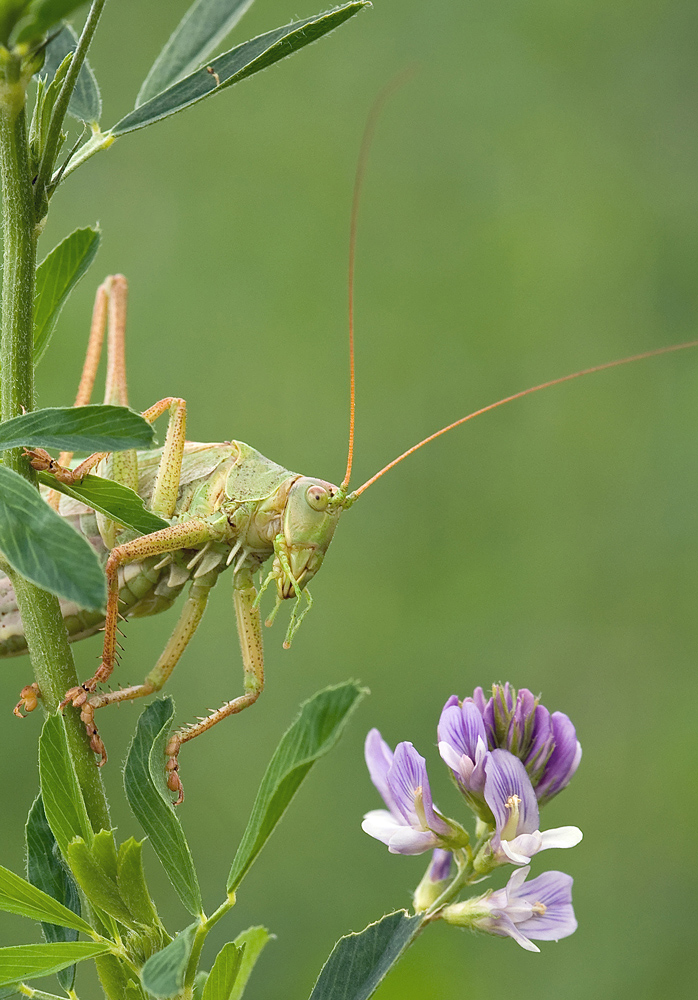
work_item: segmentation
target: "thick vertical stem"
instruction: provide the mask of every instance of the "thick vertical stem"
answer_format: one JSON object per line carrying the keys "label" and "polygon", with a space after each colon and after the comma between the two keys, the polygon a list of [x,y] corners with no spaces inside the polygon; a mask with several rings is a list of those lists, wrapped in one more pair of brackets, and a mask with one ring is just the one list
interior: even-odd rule
{"label": "thick vertical stem", "polygon": [[[2,178],[4,264],[0,353],[1,372],[0,409],[3,421],[33,408],[33,307],[38,229],[36,223],[26,133],[24,81],[7,79],[0,84],[0,171]],[[57,599],[17,575],[11,574],[34,671],[47,711],[55,711],[64,691],[77,684],[77,675]],[[96,831],[110,826],[107,802],[87,739],[77,713],[71,710],[66,719],[70,749],[92,824]],[[4,453],[3,460],[6,466],[31,480],[34,474],[18,448]]]}
{"label": "thick vertical stem", "polygon": [[[5,87],[6,100],[0,103],[0,167],[2,175],[4,217],[3,221],[4,267],[2,305],[2,386],[0,392],[2,419],[6,420],[33,408],[33,303],[37,237],[28,159],[23,87],[19,83]],[[3,455],[5,464],[26,476],[28,465],[21,457],[21,451],[16,449]]]}

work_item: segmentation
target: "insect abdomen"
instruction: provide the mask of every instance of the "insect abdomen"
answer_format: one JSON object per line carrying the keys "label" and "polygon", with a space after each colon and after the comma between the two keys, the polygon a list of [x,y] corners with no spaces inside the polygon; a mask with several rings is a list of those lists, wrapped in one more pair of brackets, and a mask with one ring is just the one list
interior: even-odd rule
{"label": "insect abdomen", "polygon": [[[0,657],[11,657],[26,652],[26,641],[13,587],[9,579],[4,575],[0,575]],[[86,637],[98,631],[104,620],[103,616],[98,612],[90,612],[80,608],[71,602],[60,600],[61,608],[70,641],[75,641]]]}

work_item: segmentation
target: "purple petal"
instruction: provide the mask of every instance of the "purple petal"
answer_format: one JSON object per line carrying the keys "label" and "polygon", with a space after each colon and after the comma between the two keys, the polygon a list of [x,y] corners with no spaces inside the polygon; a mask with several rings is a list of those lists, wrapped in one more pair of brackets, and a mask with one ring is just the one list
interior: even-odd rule
{"label": "purple petal", "polygon": [[387,777],[389,769],[393,761],[393,753],[388,745],[383,739],[377,728],[372,728],[367,735],[365,743],[365,758],[371,780],[379,792],[385,803],[396,818],[401,818],[401,814],[398,809],[388,783]]}
{"label": "purple petal", "polygon": [[486,736],[484,724],[480,713],[474,704],[466,701],[461,708],[456,705],[445,706],[440,718],[437,731],[439,741],[448,743],[456,750],[458,754],[467,756],[474,762],[476,757],[478,737],[486,744]]}
{"label": "purple petal", "polygon": [[432,882],[438,882],[443,881],[449,878],[452,866],[452,852],[437,848],[434,851],[431,864],[428,873]]}
{"label": "purple petal", "polygon": [[482,714],[487,736],[488,749],[494,749],[497,745],[495,735],[496,730],[494,706],[494,700],[491,696],[482,709]]}
{"label": "purple petal", "polygon": [[[398,810],[412,828],[423,831],[425,821],[428,828],[447,835],[451,833],[451,829],[434,811],[430,788],[424,759],[409,742],[401,742],[396,748],[392,764],[387,775],[388,784]],[[423,807],[423,816],[419,812],[419,801]]]}
{"label": "purple petal", "polygon": [[[496,832],[493,844],[494,848],[501,839],[512,840],[514,836],[532,833],[539,829],[539,813],[535,793],[521,761],[505,750],[495,749],[489,755],[485,765],[486,778],[484,792],[484,797],[495,818]],[[518,819],[514,829],[511,824],[514,814],[513,806],[518,806]]]}
{"label": "purple petal", "polygon": [[481,714],[473,703],[464,703],[461,709],[463,731],[465,739],[465,744],[469,749],[465,751],[471,759],[475,760],[477,756],[478,741],[481,739],[486,749],[487,741],[487,737],[484,722]]}
{"label": "purple petal", "polygon": [[523,688],[518,690],[516,701],[513,712],[513,722],[518,732],[522,735],[526,733],[531,724],[531,720],[536,708],[537,700],[530,690]]}
{"label": "purple petal", "polygon": [[564,713],[556,712],[551,715],[554,744],[554,748],[547,763],[543,777],[536,790],[538,799],[542,801],[548,801],[568,784],[578,767],[581,759],[581,746],[576,737],[576,730],[569,718]]}
{"label": "purple petal", "polygon": [[468,701],[472,701],[477,707],[481,714],[484,714],[487,703],[482,687],[478,686],[474,690],[472,699],[465,699]]}
{"label": "purple petal", "polygon": [[531,917],[518,923],[516,928],[534,940],[559,940],[575,932],[577,924],[572,905],[571,893],[573,880],[569,875],[556,871],[551,871],[543,874],[511,892],[510,896],[523,898],[533,906],[534,913]]}
{"label": "purple petal", "polygon": [[528,688],[519,688],[517,696],[517,711],[520,705],[525,715],[529,715],[533,713],[537,705],[538,700]]}
{"label": "purple petal", "polygon": [[392,763],[388,772],[387,778],[393,799],[400,814],[410,826],[422,827],[421,821],[415,810],[415,796],[419,789],[423,797],[425,782],[428,783],[425,760],[420,756],[411,743],[401,742],[396,748]]}
{"label": "purple petal", "polygon": [[554,737],[550,713],[543,705],[538,705],[535,710],[529,740],[524,759],[525,765],[534,785],[543,773],[545,764],[552,752],[554,745]]}
{"label": "purple petal", "polygon": [[463,714],[459,706],[447,703],[441,714],[437,728],[437,735],[438,741],[448,743],[456,752],[460,756],[467,753],[465,746],[465,737],[463,723]]}

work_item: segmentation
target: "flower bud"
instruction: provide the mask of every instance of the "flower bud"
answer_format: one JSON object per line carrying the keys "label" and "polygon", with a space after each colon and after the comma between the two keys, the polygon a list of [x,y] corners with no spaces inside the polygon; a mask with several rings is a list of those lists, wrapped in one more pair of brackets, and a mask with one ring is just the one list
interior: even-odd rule
{"label": "flower bud", "polygon": [[452,859],[451,852],[440,849],[435,849],[429,866],[413,895],[414,911],[419,912],[428,909],[441,895],[449,884],[451,879]]}

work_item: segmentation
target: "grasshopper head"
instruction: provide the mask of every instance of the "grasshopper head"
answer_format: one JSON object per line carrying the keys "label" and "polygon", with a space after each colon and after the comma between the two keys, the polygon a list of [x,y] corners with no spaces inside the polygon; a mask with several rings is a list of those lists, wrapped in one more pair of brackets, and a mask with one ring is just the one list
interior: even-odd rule
{"label": "grasshopper head", "polygon": [[[343,508],[330,502],[337,495],[339,488],[331,483],[315,478],[299,477],[290,489],[285,506],[282,525],[283,545],[292,576],[303,589],[321,566]],[[279,598],[288,598],[296,596],[293,581],[284,570],[277,553],[274,568]]]}

